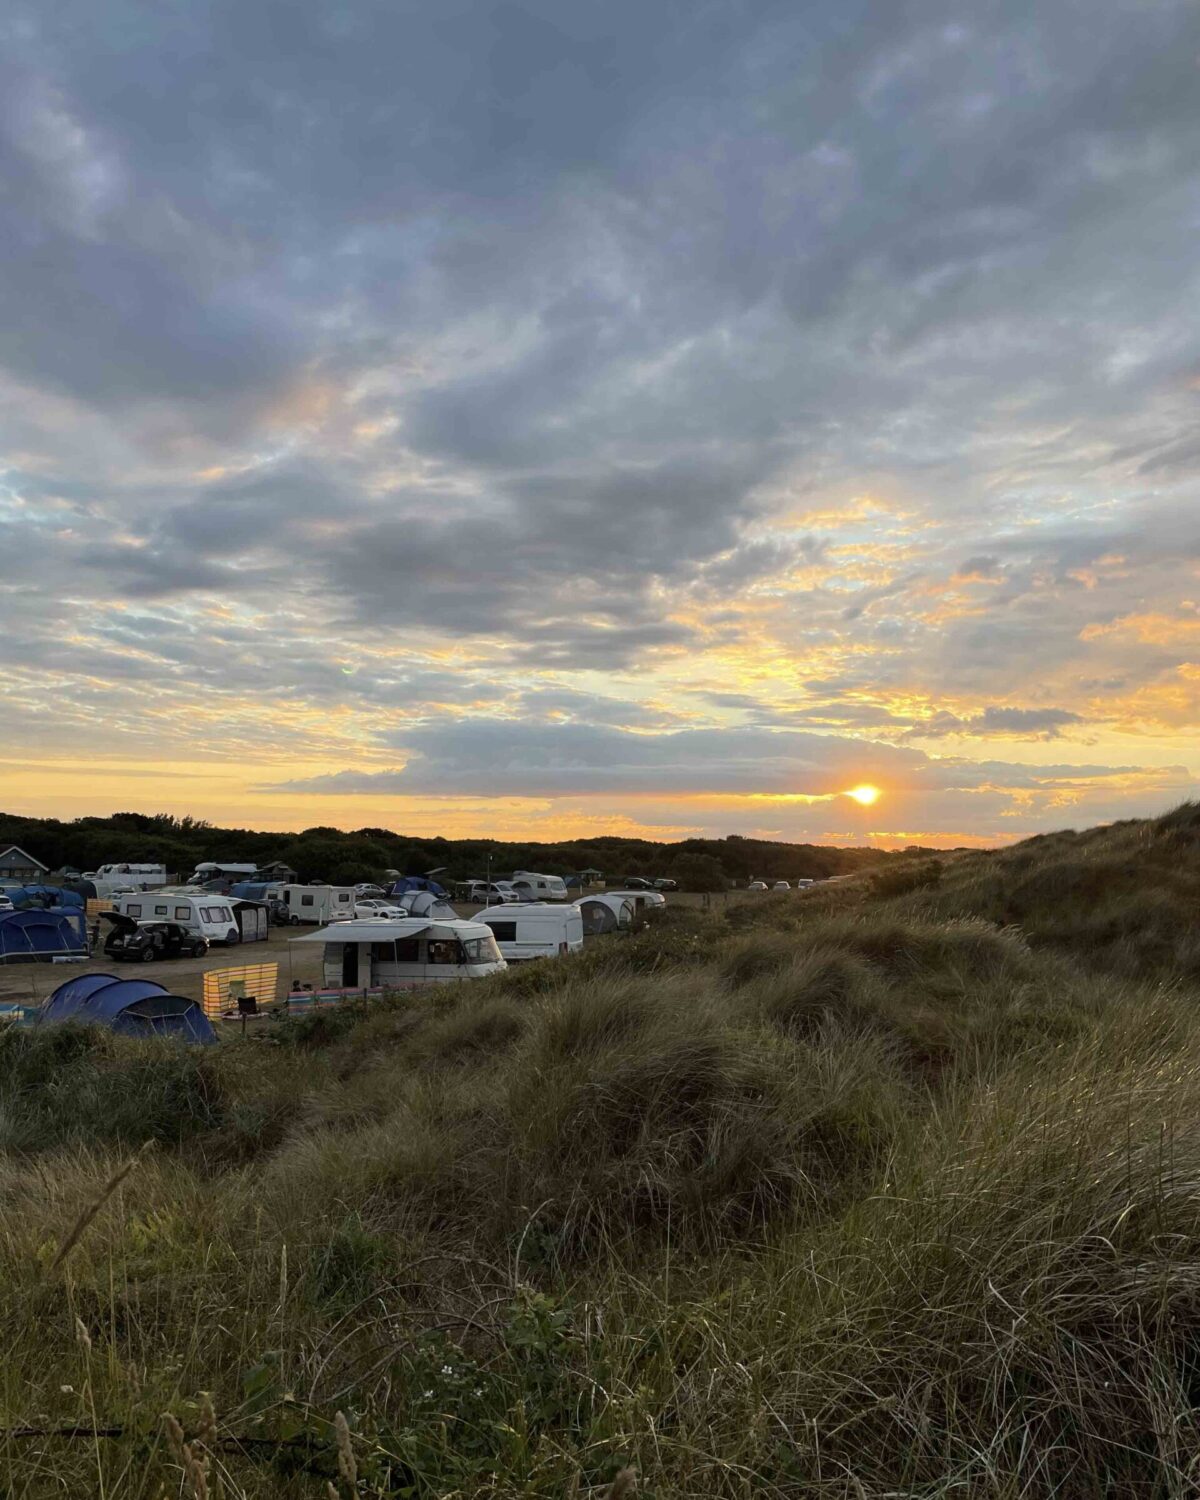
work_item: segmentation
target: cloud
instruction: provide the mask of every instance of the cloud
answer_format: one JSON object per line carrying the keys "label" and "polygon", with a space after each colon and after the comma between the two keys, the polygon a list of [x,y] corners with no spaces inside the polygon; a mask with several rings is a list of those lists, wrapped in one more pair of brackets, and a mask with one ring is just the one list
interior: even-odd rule
{"label": "cloud", "polygon": [[658,753],[610,742],[668,803],[671,777],[716,796],[806,773],[796,734],[830,731],[843,744],[827,775],[928,738],[959,736],[972,747],[1109,735],[1106,762],[1177,761],[1200,728],[1189,617],[1200,561],[1197,485],[1194,208],[1200,129],[1192,95],[1200,24],[1187,0],[1141,0],[1084,29],[1067,0],[970,11],[947,1],[699,7],[472,1],[232,6],[126,17],[119,4],[16,4],[0,68],[0,236],[0,603],[23,694],[22,736],[78,732],[163,753],[192,721],[215,743],[244,746],[266,782],[296,724],[321,765],[370,764],[390,743],[410,753],[405,784],[428,780],[433,747],[405,735],[446,718],[503,750],[496,723],[525,716],[662,740]]}

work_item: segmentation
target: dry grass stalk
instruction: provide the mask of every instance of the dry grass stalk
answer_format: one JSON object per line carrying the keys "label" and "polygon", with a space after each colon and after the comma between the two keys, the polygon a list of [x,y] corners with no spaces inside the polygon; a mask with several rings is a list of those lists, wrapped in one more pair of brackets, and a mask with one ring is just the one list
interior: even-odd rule
{"label": "dry grass stalk", "polygon": [[631,1468],[626,1467],[618,1471],[605,1494],[604,1500],[630,1500],[636,1490],[636,1472]]}
{"label": "dry grass stalk", "polygon": [[144,1147],[111,1176],[95,1199],[85,1207],[77,1219],[48,1267],[47,1275],[52,1274],[63,1262],[75,1246],[98,1212],[139,1163],[142,1152]]}
{"label": "dry grass stalk", "polygon": [[353,1489],[357,1479],[357,1468],[348,1424],[343,1412],[339,1411],[335,1414],[334,1423],[338,1454],[338,1466],[339,1476]]}
{"label": "dry grass stalk", "polygon": [[185,1440],[183,1429],[172,1414],[168,1413],[163,1416],[170,1452],[183,1471],[194,1500],[208,1500],[208,1484],[207,1480],[208,1458],[196,1453],[192,1445]]}

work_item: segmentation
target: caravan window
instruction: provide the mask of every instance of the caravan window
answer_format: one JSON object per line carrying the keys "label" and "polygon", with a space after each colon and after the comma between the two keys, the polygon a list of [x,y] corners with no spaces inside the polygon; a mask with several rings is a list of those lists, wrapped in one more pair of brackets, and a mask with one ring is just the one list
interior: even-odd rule
{"label": "caravan window", "polygon": [[459,943],[453,939],[431,939],[427,945],[427,962],[431,964],[442,964],[455,965],[461,962],[461,951]]}
{"label": "caravan window", "polygon": [[301,898],[301,905],[303,906],[310,907],[314,905],[314,896],[305,894]]}
{"label": "caravan window", "polygon": [[142,913],[142,907],[140,903],[128,903],[125,908],[125,913],[131,917],[140,917]]}
{"label": "caravan window", "polygon": [[515,921],[496,921],[488,923],[497,941],[505,941],[512,942],[517,940],[517,925]]}
{"label": "caravan window", "polygon": [[167,905],[163,904],[154,906],[154,914],[157,916],[167,916],[169,909]]}
{"label": "caravan window", "polygon": [[223,921],[227,922],[232,920],[230,909],[224,906],[213,908],[214,916],[214,920]]}
{"label": "caravan window", "polygon": [[190,918],[191,912],[189,906],[175,906],[175,920],[186,920]]}

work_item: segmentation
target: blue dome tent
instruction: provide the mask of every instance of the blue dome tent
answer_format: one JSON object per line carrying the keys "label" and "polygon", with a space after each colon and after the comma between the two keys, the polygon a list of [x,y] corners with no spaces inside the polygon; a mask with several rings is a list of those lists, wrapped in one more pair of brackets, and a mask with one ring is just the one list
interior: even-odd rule
{"label": "blue dome tent", "polygon": [[61,907],[78,908],[85,906],[84,898],[77,892],[69,888],[42,884],[33,884],[19,887],[10,887],[4,892],[18,909],[33,908],[57,908]]}
{"label": "blue dome tent", "polygon": [[446,889],[430,878],[425,876],[406,876],[394,882],[390,889],[389,894],[400,895],[413,891],[427,891],[438,897],[446,897],[447,893]]}
{"label": "blue dome tent", "polygon": [[0,914],[0,963],[28,962],[70,956],[87,957],[89,950],[84,909],[80,906],[49,908],[27,907]]}
{"label": "blue dome tent", "polygon": [[116,1033],[140,1037],[166,1036],[187,1042],[205,1045],[217,1043],[215,1031],[197,1002],[168,992],[157,982],[139,979],[122,980],[107,974],[79,975],[59,986],[43,1005],[38,1018],[38,1024],[51,1024],[69,1021],[107,1026]]}

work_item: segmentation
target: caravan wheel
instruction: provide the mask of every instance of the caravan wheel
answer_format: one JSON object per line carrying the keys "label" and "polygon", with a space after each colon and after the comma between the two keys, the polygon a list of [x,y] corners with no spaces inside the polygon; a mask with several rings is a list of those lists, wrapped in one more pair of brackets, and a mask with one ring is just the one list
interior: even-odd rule
{"label": "caravan wheel", "polygon": [[300,924],[300,920],[298,916],[299,915],[291,914],[288,919],[289,925],[295,926]]}

